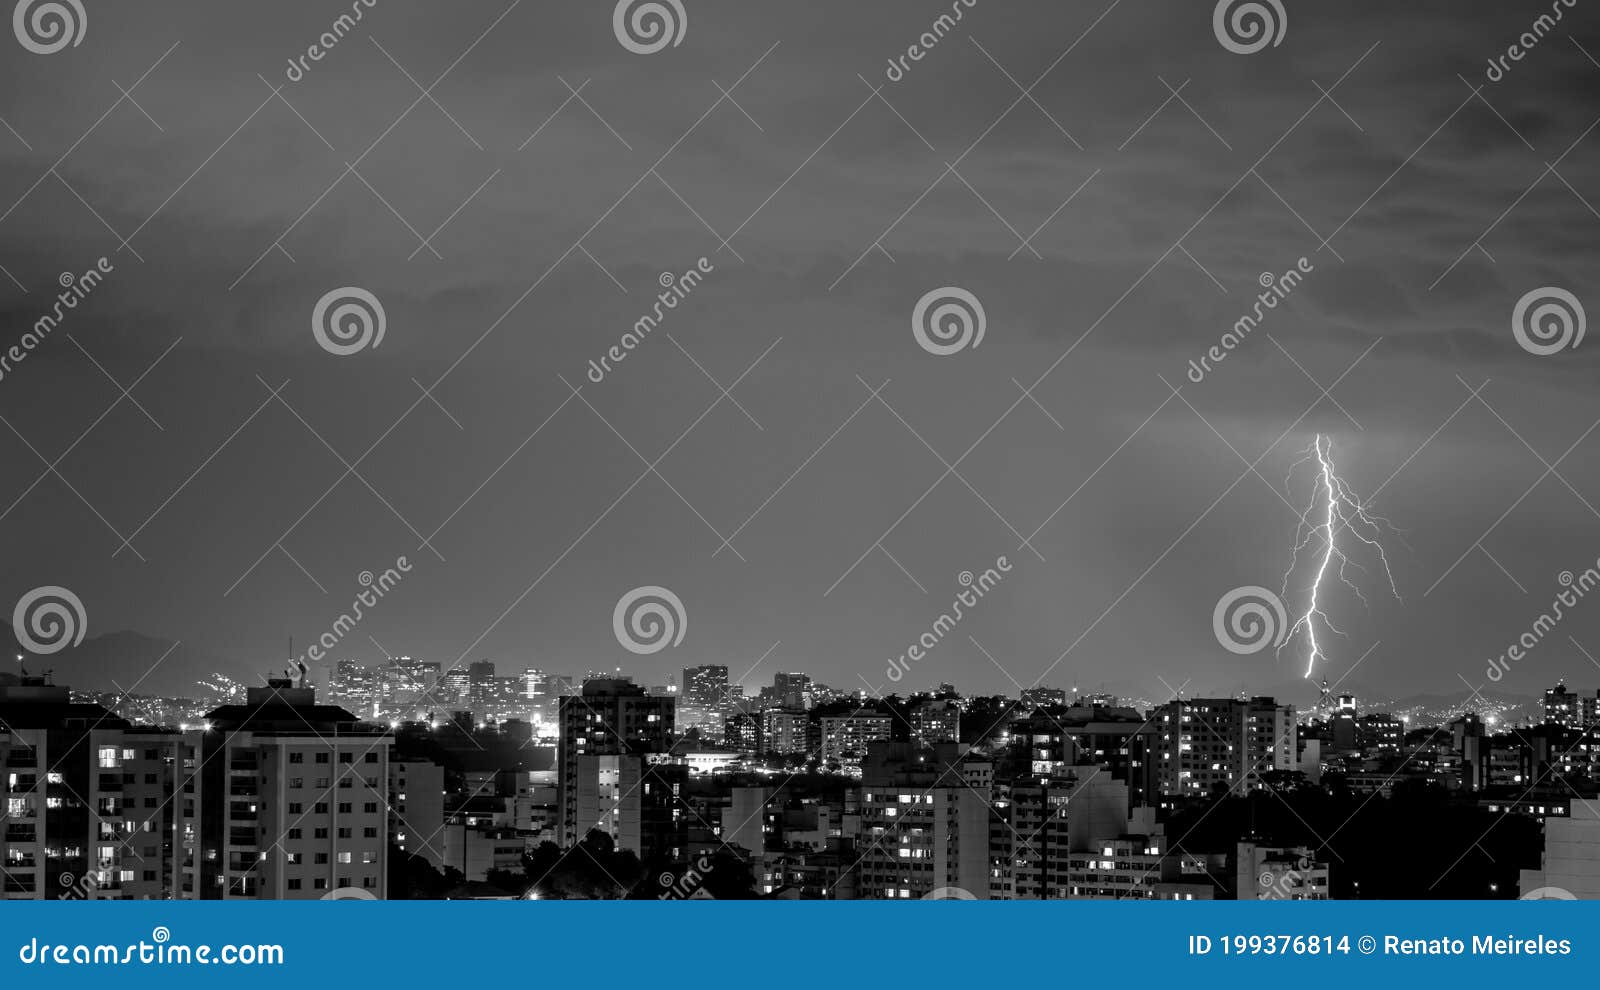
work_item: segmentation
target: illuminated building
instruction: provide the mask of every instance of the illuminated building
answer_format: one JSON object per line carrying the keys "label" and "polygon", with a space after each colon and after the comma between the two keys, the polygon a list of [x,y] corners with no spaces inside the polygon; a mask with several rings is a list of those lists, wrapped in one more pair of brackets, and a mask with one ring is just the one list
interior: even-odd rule
{"label": "illuminated building", "polygon": [[957,757],[958,748],[948,743],[927,751],[909,743],[874,743],[862,767],[860,822],[856,843],[861,852],[857,882],[858,896],[871,899],[915,899],[956,888],[982,900],[989,896],[989,800],[969,783],[968,774],[984,774],[983,768],[970,768]]}
{"label": "illuminated building", "polygon": [[24,677],[19,685],[0,686],[0,860],[3,899],[167,899],[178,885],[173,776],[181,757],[182,737],[173,732],[133,726],[99,705],[72,703],[68,689],[48,684],[41,678]]}
{"label": "illuminated building", "polygon": [[223,706],[207,714],[208,728],[185,733],[198,764],[181,782],[179,831],[186,834],[198,818],[198,843],[193,860],[181,865],[181,897],[204,899],[318,899],[342,888],[355,888],[382,900],[387,892],[389,758],[393,741],[387,730],[361,722],[341,707],[316,704],[314,690],[271,678],[265,687],[250,687],[244,704]]}
{"label": "illuminated building", "polygon": [[[586,680],[579,695],[561,698],[558,768],[562,799],[561,832],[563,846],[575,845],[590,828],[601,827],[614,835],[635,836],[641,819],[652,815],[648,807],[652,802],[622,806],[637,797],[633,787],[646,784],[645,766],[652,759],[664,759],[670,749],[676,699],[651,696],[630,681],[618,678]],[[654,784],[656,798],[662,785]],[[632,838],[635,848],[643,840]]]}

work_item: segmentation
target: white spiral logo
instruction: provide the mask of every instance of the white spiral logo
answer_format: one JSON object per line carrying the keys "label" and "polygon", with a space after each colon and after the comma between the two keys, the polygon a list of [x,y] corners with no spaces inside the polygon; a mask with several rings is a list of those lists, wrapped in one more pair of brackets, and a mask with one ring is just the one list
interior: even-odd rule
{"label": "white spiral logo", "polygon": [[643,586],[630,591],[619,600],[613,613],[613,630],[618,641],[626,650],[639,655],[649,655],[682,644],[686,631],[687,619],[682,601],[671,590],[658,586]]}
{"label": "white spiral logo", "polygon": [[151,937],[153,942],[160,944],[164,944],[170,941],[171,937],[170,930],[164,926],[157,926],[152,931]]}
{"label": "white spiral logo", "polygon": [[1281,646],[1288,627],[1285,606],[1275,593],[1260,586],[1243,586],[1227,593],[1217,603],[1213,616],[1214,633],[1219,643],[1233,654],[1246,655],[1257,653],[1269,646]]}
{"label": "white spiral logo", "polygon": [[332,889],[322,896],[321,900],[360,900],[373,901],[378,899],[376,895],[362,888],[346,886]]}
{"label": "white spiral logo", "polygon": [[43,586],[30,591],[18,601],[13,616],[13,629],[20,646],[37,655],[49,655],[80,644],[86,634],[86,613],[81,600],[69,590],[58,586]]}
{"label": "white spiral logo", "polygon": [[928,293],[919,300],[912,315],[913,334],[923,349],[936,356],[948,356],[981,344],[986,331],[986,314],[980,302],[970,291],[957,287],[944,287]]}
{"label": "white spiral logo", "polygon": [[48,0],[42,3],[37,0],[19,0],[14,11],[14,32],[20,44],[33,54],[50,55],[81,44],[86,32],[86,14],[80,0]]}
{"label": "white spiral logo", "polygon": [[1287,14],[1280,0],[1218,0],[1213,17],[1214,31],[1218,40],[1225,49],[1236,54],[1249,55],[1280,44],[1286,32]]}
{"label": "white spiral logo", "polygon": [[920,898],[926,900],[977,900],[976,896],[964,888],[950,886],[937,888]]}
{"label": "white spiral logo", "polygon": [[687,14],[680,0],[619,0],[614,10],[613,23],[617,39],[624,48],[635,54],[650,55],[681,44],[686,31]]}
{"label": "white spiral logo", "polygon": [[1556,887],[1540,887],[1522,895],[1520,900],[1577,900],[1577,896],[1567,889]]}
{"label": "white spiral logo", "polygon": [[1514,336],[1523,349],[1537,356],[1548,356],[1569,348],[1576,348],[1582,341],[1586,331],[1586,314],[1580,301],[1569,291],[1555,287],[1544,287],[1528,293],[1519,300],[1513,313],[1512,326]]}
{"label": "white spiral logo", "polygon": [[330,353],[339,356],[353,355],[369,347],[376,348],[382,343],[386,330],[386,314],[380,302],[370,291],[357,287],[344,287],[329,292],[320,299],[313,312],[312,321],[313,332],[320,346]]}

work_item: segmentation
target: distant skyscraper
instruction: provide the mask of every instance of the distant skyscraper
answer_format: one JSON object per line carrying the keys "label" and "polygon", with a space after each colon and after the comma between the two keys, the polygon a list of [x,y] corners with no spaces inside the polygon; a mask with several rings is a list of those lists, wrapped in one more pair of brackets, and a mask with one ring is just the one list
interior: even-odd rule
{"label": "distant skyscraper", "polygon": [[524,697],[536,704],[544,700],[547,695],[548,686],[548,678],[544,671],[531,667],[525,669],[522,675]]}
{"label": "distant skyscraper", "polygon": [[702,665],[684,668],[681,699],[683,704],[709,710],[721,711],[727,703],[728,693],[728,667],[724,665]]}
{"label": "distant skyscraper", "polygon": [[779,672],[774,675],[773,690],[779,707],[802,710],[811,707],[811,699],[810,695],[811,677],[804,673],[791,673]]}

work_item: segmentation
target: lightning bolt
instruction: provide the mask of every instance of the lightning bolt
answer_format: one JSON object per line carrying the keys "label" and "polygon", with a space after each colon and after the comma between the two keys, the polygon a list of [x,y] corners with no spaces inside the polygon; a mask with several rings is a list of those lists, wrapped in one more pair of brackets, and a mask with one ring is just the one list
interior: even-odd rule
{"label": "lightning bolt", "polygon": [[1372,512],[1358,494],[1340,477],[1334,464],[1332,440],[1318,434],[1313,442],[1290,467],[1285,478],[1285,490],[1293,498],[1292,481],[1300,466],[1314,462],[1315,468],[1309,503],[1299,517],[1290,563],[1283,576],[1282,597],[1290,601],[1290,581],[1301,568],[1301,555],[1305,551],[1318,558],[1313,577],[1305,591],[1305,604],[1279,646],[1279,651],[1303,636],[1308,651],[1306,677],[1310,677],[1318,662],[1327,659],[1320,636],[1324,631],[1343,636],[1343,631],[1333,622],[1325,607],[1325,583],[1332,574],[1366,606],[1369,601],[1350,575],[1350,571],[1365,572],[1367,568],[1349,557],[1338,542],[1344,536],[1361,546],[1352,548],[1378,560],[1394,599],[1401,599],[1380,537],[1395,530],[1389,520]]}

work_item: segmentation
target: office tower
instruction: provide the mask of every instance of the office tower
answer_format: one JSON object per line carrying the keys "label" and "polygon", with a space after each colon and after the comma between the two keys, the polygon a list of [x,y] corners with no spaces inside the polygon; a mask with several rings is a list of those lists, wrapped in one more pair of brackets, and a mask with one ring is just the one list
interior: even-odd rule
{"label": "office tower", "polygon": [[[563,846],[572,846],[604,818],[608,832],[621,828],[620,820],[607,816],[603,802],[636,798],[634,785],[642,786],[647,782],[643,764],[650,757],[660,758],[670,750],[676,699],[648,696],[644,689],[625,679],[607,678],[585,681],[581,694],[561,699],[558,764],[562,795],[561,833]],[[660,785],[652,787],[650,797],[660,797]],[[634,808],[633,814],[643,814],[643,808]]]}
{"label": "office tower", "polygon": [[873,899],[911,899],[958,890],[977,899],[988,899],[990,814],[988,797],[968,783],[968,769],[957,757],[956,746],[946,744],[929,751],[911,743],[874,743],[862,766],[860,821],[857,843],[860,853],[858,896]]}
{"label": "office tower", "polygon": [[727,665],[702,665],[684,668],[681,699],[683,704],[701,709],[721,711],[727,704],[729,686]]}
{"label": "office tower", "polygon": [[388,771],[388,828],[391,841],[402,852],[422,857],[436,868],[442,864],[444,857],[444,769],[430,761],[419,759],[391,759]]}
{"label": "office tower", "polygon": [[440,707],[456,705],[471,698],[471,682],[468,670],[456,667],[441,674],[439,689],[433,693],[432,698]]}
{"label": "office tower", "polygon": [[539,699],[543,696],[546,684],[546,676],[544,672],[536,668],[526,668],[522,675],[524,697],[532,701]]}
{"label": "office tower", "polygon": [[812,703],[811,690],[811,677],[803,673],[791,673],[779,672],[774,675],[773,692],[778,707],[802,710],[810,708]]}
{"label": "office tower", "polygon": [[413,660],[409,657],[397,657],[391,659],[382,670],[382,707],[389,715],[407,718],[415,717],[440,705],[434,700],[440,688],[441,667],[438,663]]}
{"label": "office tower", "polygon": [[723,719],[731,707],[727,667],[722,665],[703,665],[684,668],[681,694],[677,711],[677,727],[680,732],[686,732],[691,728],[698,729],[702,738],[719,742],[723,739]]}
{"label": "office tower", "polygon": [[186,757],[177,827],[191,856],[181,864],[179,897],[205,899],[318,899],[350,887],[382,899],[387,893],[388,814],[386,808],[392,738],[383,728],[362,723],[342,707],[316,704],[314,689],[292,686],[288,680],[272,679],[263,687],[249,688],[245,703],[220,707],[207,715],[207,727],[185,733],[193,757]]}
{"label": "office tower", "polygon": [[1209,798],[1218,788],[1225,790],[1240,785],[1242,790],[1255,789],[1264,773],[1293,769],[1297,753],[1295,709],[1290,705],[1279,705],[1266,696],[1248,699],[1177,699],[1153,710],[1150,721],[1161,730],[1156,746],[1159,757],[1157,770],[1161,794],[1168,797]]}
{"label": "office tower", "polygon": [[337,662],[334,680],[335,698],[341,705],[365,717],[369,717],[376,713],[382,700],[382,678],[379,672],[367,667],[358,661],[346,659]]}
{"label": "office tower", "polygon": [[746,755],[758,755],[764,752],[763,713],[738,713],[725,717],[723,736],[724,744]]}
{"label": "office tower", "polygon": [[0,686],[0,869],[4,899],[167,899],[177,887],[177,865],[174,847],[173,773],[181,757],[182,737],[173,732],[134,726],[97,704],[72,703],[67,687],[47,684],[43,678],[24,676],[18,685]]}

